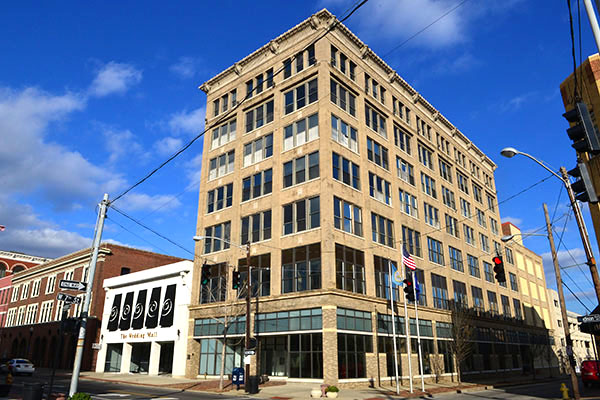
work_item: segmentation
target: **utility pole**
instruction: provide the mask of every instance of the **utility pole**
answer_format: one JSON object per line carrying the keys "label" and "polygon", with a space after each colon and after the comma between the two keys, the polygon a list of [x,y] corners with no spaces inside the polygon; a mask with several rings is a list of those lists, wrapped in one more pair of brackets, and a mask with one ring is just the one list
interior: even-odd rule
{"label": "utility pole", "polygon": [[560,171],[567,190],[567,191],[576,220],[583,245],[587,260],[588,265],[590,270],[595,291],[598,302],[600,305],[600,277],[599,277],[595,259],[591,247],[589,239],[581,211],[573,192],[566,169],[564,167],[560,167]]}
{"label": "utility pole", "polygon": [[[572,353],[572,341],[570,333],[566,308],[562,284],[561,274],[554,242],[550,221],[546,203],[543,204],[548,234],[548,239],[550,244],[552,256],[556,279],[557,287],[561,309],[562,322],[567,346],[567,353],[570,361],[570,356]],[[573,390],[573,398],[577,400],[580,399],[580,396],[578,384],[578,379],[575,373],[574,367],[569,363],[570,376]],[[561,171],[563,171],[564,167],[561,167]],[[534,364],[532,368],[536,368]],[[571,191],[568,192],[572,195]]]}
{"label": "utility pole", "polygon": [[93,246],[88,277],[88,281],[81,314],[81,324],[77,341],[76,352],[69,392],[69,397],[72,397],[77,391],[79,375],[81,367],[86,330],[87,319],[89,310],[93,283],[95,276],[95,272],[104,223],[109,202],[107,193],[105,193],[101,203],[94,234]]}
{"label": "utility pole", "polygon": [[[248,272],[246,286],[246,315],[245,338],[245,350],[248,350],[250,346],[250,319],[251,297],[250,293],[251,287],[251,276],[250,253],[250,243],[246,243],[246,259]],[[245,384],[246,392],[248,392],[249,385],[250,371],[250,363],[245,365]]]}

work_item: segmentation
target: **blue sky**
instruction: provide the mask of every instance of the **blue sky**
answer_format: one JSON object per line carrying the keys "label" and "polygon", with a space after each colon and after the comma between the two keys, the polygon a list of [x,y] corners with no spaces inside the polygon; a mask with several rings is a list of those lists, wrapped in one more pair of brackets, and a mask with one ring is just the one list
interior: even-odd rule
{"label": "blue sky", "polygon": [[[53,257],[91,245],[96,205],[106,190],[114,198],[204,128],[205,97],[197,86],[325,6],[339,17],[355,2],[336,0],[305,1],[135,2],[112,4],[100,2],[20,2],[4,5],[0,18],[0,208],[0,223],[8,228],[0,234],[0,248]],[[545,161],[554,168],[575,166],[575,155],[567,136],[559,85],[572,70],[568,12],[564,2],[532,2],[513,0],[498,2],[469,1],[402,46],[396,47],[460,2],[452,0],[390,1],[371,0],[348,20],[345,24],[497,163],[496,182],[500,202],[549,175],[523,156],[508,160],[498,155],[501,148],[512,145]],[[192,251],[196,219],[201,143],[197,144],[114,205]],[[501,216],[529,232],[545,225],[541,202],[547,202],[552,213],[558,203],[557,218],[568,212],[567,199],[559,181],[552,178],[501,206]],[[191,255],[111,211],[103,239],[185,257]],[[595,303],[589,272],[585,266],[567,268],[566,282],[590,309]],[[580,263],[584,256],[573,219],[567,222],[559,259],[563,266],[575,264],[566,250]],[[555,287],[547,239],[532,236],[525,244],[544,257],[549,285]],[[587,17],[582,13],[582,53],[584,58],[596,52]],[[586,310],[568,294],[569,308],[582,313]],[[561,232],[565,218],[556,223]],[[598,248],[592,230],[593,247]]]}

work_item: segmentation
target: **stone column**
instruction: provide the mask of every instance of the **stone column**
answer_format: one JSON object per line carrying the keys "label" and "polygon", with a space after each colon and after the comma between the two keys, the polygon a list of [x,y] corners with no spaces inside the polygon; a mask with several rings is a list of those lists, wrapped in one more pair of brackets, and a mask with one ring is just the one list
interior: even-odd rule
{"label": "stone column", "polygon": [[131,361],[132,345],[128,343],[123,343],[123,348],[122,352],[121,365],[120,373],[129,373]]}
{"label": "stone column", "polygon": [[337,350],[338,346],[337,341],[337,319],[336,312],[337,308],[334,306],[322,306],[323,318],[323,375],[324,383],[334,385],[338,383],[338,357]]}
{"label": "stone column", "polygon": [[151,342],[150,351],[149,363],[148,374],[151,375],[158,375],[159,369],[160,357],[160,353],[161,347],[160,343],[154,341]]}

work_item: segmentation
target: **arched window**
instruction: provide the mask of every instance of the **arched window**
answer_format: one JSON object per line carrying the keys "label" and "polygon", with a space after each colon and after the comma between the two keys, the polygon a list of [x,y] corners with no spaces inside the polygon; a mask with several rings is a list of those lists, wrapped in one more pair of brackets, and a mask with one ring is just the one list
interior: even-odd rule
{"label": "arched window", "polygon": [[21,265],[14,265],[12,269],[12,273],[15,274],[19,272],[24,271],[26,269],[25,266]]}
{"label": "arched window", "polygon": [[2,278],[6,276],[6,273],[8,269],[8,265],[6,263],[0,262],[0,278]]}

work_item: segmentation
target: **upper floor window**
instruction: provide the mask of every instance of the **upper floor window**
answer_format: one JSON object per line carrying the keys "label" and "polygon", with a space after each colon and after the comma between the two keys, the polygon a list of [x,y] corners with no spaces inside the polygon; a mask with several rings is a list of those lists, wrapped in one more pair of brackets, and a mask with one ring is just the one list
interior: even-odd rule
{"label": "upper floor window", "polygon": [[283,235],[286,235],[320,227],[320,205],[319,196],[308,199],[303,199],[283,206]]}
{"label": "upper floor window", "polygon": [[351,115],[356,117],[356,95],[349,89],[342,84],[338,82],[331,78],[330,85],[330,97],[332,102]]}
{"label": "upper floor window", "polygon": [[465,242],[471,245],[475,246],[476,242],[473,228],[469,227],[469,226],[465,224],[463,225],[464,229],[464,232]]}
{"label": "upper floor window", "polygon": [[399,189],[400,210],[405,213],[415,218],[418,218],[418,213],[417,198],[408,192],[401,189]]}
{"label": "upper floor window", "polygon": [[403,120],[408,124],[410,125],[410,109],[406,107],[403,103],[396,98],[392,96],[393,114]]}
{"label": "upper floor window", "polygon": [[243,167],[246,167],[252,165],[270,157],[273,155],[273,135],[272,133],[262,137],[258,138],[244,145],[244,150]]}
{"label": "upper floor window", "polygon": [[450,215],[445,213],[446,232],[451,235],[457,238],[459,238],[458,220]]}
{"label": "upper floor window", "polygon": [[495,201],[496,203],[495,197],[492,196],[488,194],[487,196],[488,208],[490,210],[493,212],[495,212]]}
{"label": "upper floor window", "polygon": [[287,293],[300,291],[321,289],[321,251],[319,242],[305,246],[300,246],[295,248],[282,250],[282,293]]}
{"label": "upper floor window", "polygon": [[464,175],[461,173],[457,171],[457,183],[460,190],[466,194],[469,194],[468,182],[468,178]]}
{"label": "upper floor window", "polygon": [[490,248],[489,241],[487,236],[481,233],[479,235],[480,238],[481,248],[484,252],[489,253],[490,253]]}
{"label": "upper floor window", "polygon": [[436,133],[437,148],[448,155],[450,155],[450,143],[448,140],[438,133]]}
{"label": "upper floor window", "polygon": [[466,285],[462,282],[454,280],[453,279],[454,296],[454,300],[457,305],[464,308],[468,307],[468,299]]}
{"label": "upper floor window", "polygon": [[433,299],[433,307],[441,309],[449,309],[448,293],[447,289],[446,278],[437,274],[431,273],[431,280]]}
{"label": "upper floor window", "polygon": [[394,238],[394,234],[393,221],[381,216],[371,212],[372,238],[373,241],[390,247],[395,247]]}
{"label": "upper floor window", "polygon": [[241,218],[241,234],[240,243],[244,244],[257,242],[259,241],[271,239],[271,210],[268,210]]}
{"label": "upper floor window", "polygon": [[440,174],[442,178],[451,183],[452,183],[452,167],[446,162],[440,158],[439,159],[439,164]]}
{"label": "upper floor window", "polygon": [[350,77],[350,79],[355,80],[356,76],[356,64],[352,61],[348,59],[346,55],[341,52],[335,47],[331,45],[331,66],[337,69],[344,74]]}
{"label": "upper floor window", "polygon": [[230,247],[231,222],[227,221],[220,224],[208,227],[205,228],[205,238],[204,240],[205,244],[204,253],[207,254],[209,253],[227,249]]}
{"label": "upper floor window", "polygon": [[247,98],[251,98],[254,94],[258,94],[262,93],[264,89],[265,83],[267,88],[273,87],[274,84],[273,79],[273,70],[272,68],[264,73],[258,75],[253,79],[246,82],[246,86]]}
{"label": "upper floor window", "polygon": [[247,177],[242,180],[242,201],[246,201],[252,199],[268,194],[272,192],[272,168],[259,172],[251,176]]}
{"label": "upper floor window", "polygon": [[304,50],[298,53],[293,57],[291,57],[284,61],[284,79],[289,78],[294,73],[298,73],[302,71],[305,67],[305,65],[310,66],[314,65],[316,63],[314,43]]}
{"label": "upper floor window", "polygon": [[345,246],[336,243],[335,249],[336,273],[336,287],[339,289],[361,294],[365,294],[365,273],[364,252]]}
{"label": "upper floor window", "polygon": [[511,289],[514,291],[518,291],[518,286],[516,274],[509,272],[509,278]]}
{"label": "upper floor window", "polygon": [[383,104],[385,104],[385,96],[386,90],[376,81],[372,78],[365,72],[365,93],[369,94]]}
{"label": "upper floor window", "polygon": [[[34,297],[35,297],[39,296],[40,292],[41,283],[41,279],[38,279],[33,282],[33,284],[31,294],[32,299]],[[2,304],[1,301],[0,304]]]}
{"label": "upper floor window", "polygon": [[494,218],[490,217],[490,227],[493,234],[497,235],[499,234],[498,225],[497,221]]}
{"label": "upper floor window", "polygon": [[331,116],[332,132],[332,139],[341,144],[347,147],[353,151],[359,153],[358,141],[358,137],[357,130],[339,118],[332,114]]}
{"label": "upper floor window", "polygon": [[45,292],[45,294],[49,294],[54,292],[55,288],[56,280],[56,275],[52,275],[47,277],[47,282]]}
{"label": "upper floor window", "polygon": [[317,78],[304,83],[290,90],[284,94],[284,99],[285,103],[284,108],[284,114],[288,114],[302,108],[307,105],[317,101],[318,97],[318,91]]}
{"label": "upper floor window", "polygon": [[487,226],[485,215],[483,211],[477,208],[476,209],[477,221],[480,226],[484,228],[488,227]]}
{"label": "upper floor window", "polygon": [[[259,296],[270,296],[270,280],[271,276],[270,272],[271,262],[271,253],[264,254],[250,257],[251,273],[251,296],[255,298]],[[246,281],[248,276],[246,265],[248,260],[245,257],[238,260],[238,264],[240,272],[240,278],[242,282]],[[238,294],[241,290],[246,287],[240,287]]]}
{"label": "upper floor window", "polygon": [[435,180],[429,176],[423,173],[421,173],[421,177],[422,189],[423,192],[434,198],[437,198],[437,196]]}
{"label": "upper floor window", "polygon": [[387,148],[377,142],[368,137],[367,138],[367,151],[368,159],[383,168],[389,171],[388,152]]}
{"label": "upper floor window", "polygon": [[484,301],[482,291],[482,289],[478,287],[472,286],[472,290],[473,306],[474,309],[480,311],[484,311],[485,307],[484,306]]}
{"label": "upper floor window", "polygon": [[441,188],[443,203],[447,206],[453,210],[456,210],[456,207],[454,193],[449,189],[444,186],[441,187]]}
{"label": "upper floor window", "polygon": [[237,89],[233,89],[232,91],[224,95],[220,98],[213,101],[213,117],[217,116],[221,113],[226,112],[230,108],[234,108],[237,104]]}
{"label": "upper floor window", "polygon": [[492,283],[495,283],[494,276],[492,269],[492,265],[491,264],[484,261],[483,264],[484,268],[484,272],[485,280]]}
{"label": "upper floor window", "polygon": [[294,122],[284,128],[283,152],[304,144],[305,143],[318,139],[319,135],[318,114],[314,114],[310,116]]}
{"label": "upper floor window", "polygon": [[360,171],[358,165],[341,156],[334,152],[332,154],[333,178],[346,184],[360,191]]}
{"label": "upper floor window", "polygon": [[434,263],[441,265],[444,265],[444,261],[443,246],[441,242],[430,237],[427,238],[428,246],[428,250],[429,260]]}
{"label": "upper floor window", "polygon": [[496,292],[488,291],[488,300],[490,308],[490,312],[494,315],[497,315],[499,312],[497,298]]}
{"label": "upper floor window", "polygon": [[388,205],[391,205],[391,183],[369,171],[369,182],[370,196]]}
{"label": "upper floor window", "polygon": [[463,216],[470,219],[472,218],[471,207],[470,203],[464,199],[460,197],[461,212]]}
{"label": "upper floor window", "polygon": [[402,244],[410,254],[419,257],[422,255],[420,243],[420,233],[417,231],[405,226],[402,226]]}
{"label": "upper floor window", "polygon": [[419,143],[418,146],[419,161],[424,165],[430,169],[434,170],[433,163],[433,153],[431,150]]}
{"label": "upper floor window", "polygon": [[506,262],[514,265],[514,261],[512,249],[505,247]]}
{"label": "upper floor window", "polygon": [[411,135],[403,129],[394,124],[393,126],[394,132],[394,141],[395,145],[408,154],[411,154],[411,144],[410,146],[411,139]]}
{"label": "upper floor window", "polygon": [[414,186],[415,185],[414,172],[414,168],[411,164],[399,157],[396,157],[397,170],[397,174],[399,178],[408,183]]}
{"label": "upper floor window", "polygon": [[480,278],[480,271],[479,267],[478,260],[477,258],[473,256],[468,254],[467,256],[467,260],[469,268],[470,275],[476,277],[476,278]]}
{"label": "upper floor window", "polygon": [[224,186],[219,187],[215,189],[208,191],[207,196],[207,213],[209,213],[220,210],[224,208],[232,206],[233,188],[233,182]]}
{"label": "upper floor window", "polygon": [[202,304],[217,302],[221,302],[226,300],[227,286],[228,263],[217,263],[209,266],[210,276],[206,285],[201,286],[200,302]]}
{"label": "upper floor window", "polygon": [[340,229],[346,232],[359,236],[363,236],[362,219],[362,213],[361,208],[353,204],[334,196],[334,224],[335,228]]}
{"label": "upper floor window", "polygon": [[317,151],[292,160],[283,164],[283,187],[285,188],[311,180],[319,177],[319,152]]}
{"label": "upper floor window", "polygon": [[367,103],[365,103],[365,117],[366,125],[373,130],[385,138],[387,138],[386,123],[386,119],[382,114],[372,107]]}
{"label": "upper floor window", "polygon": [[432,140],[431,137],[431,127],[423,120],[419,117],[417,115],[416,119],[417,125],[417,132],[422,136],[426,138],[430,141]]}
{"label": "upper floor window", "polygon": [[484,180],[485,186],[493,190],[493,178],[489,175],[485,173],[484,174]]}
{"label": "upper floor window", "polygon": [[273,121],[274,115],[274,100],[270,100],[253,109],[246,112],[246,133],[259,128]]}
{"label": "upper floor window", "polygon": [[473,183],[472,185],[473,191],[473,195],[476,201],[480,203],[481,204],[483,204],[482,195],[482,189],[477,184]]}
{"label": "upper floor window", "polygon": [[424,218],[426,223],[434,227],[438,228],[440,227],[439,214],[439,210],[435,207],[429,204],[424,202]]}
{"label": "upper floor window", "polygon": [[211,145],[211,149],[217,148],[230,142],[235,139],[236,135],[236,121],[235,119],[218,127],[213,130]]}
{"label": "upper floor window", "polygon": [[[20,300],[23,300],[27,298],[29,294],[30,283],[28,282],[21,286],[21,293]],[[67,279],[66,276],[65,279]]]}
{"label": "upper floor window", "polygon": [[455,248],[451,246],[449,246],[449,252],[450,264],[451,268],[455,270],[460,272],[464,272],[464,268],[463,264],[462,253],[460,250]]}
{"label": "upper floor window", "polygon": [[211,180],[221,177],[234,171],[234,166],[235,152],[236,151],[232,150],[227,153],[221,154],[220,156],[213,158],[209,161],[209,174],[208,178]]}
{"label": "upper floor window", "polygon": [[466,168],[466,156],[459,150],[455,148],[454,150],[455,158],[456,163],[460,165],[461,166]]}

